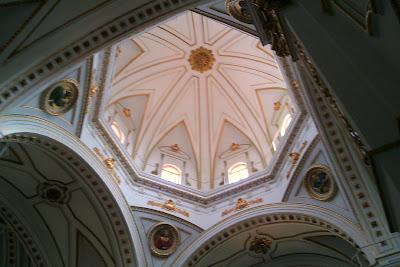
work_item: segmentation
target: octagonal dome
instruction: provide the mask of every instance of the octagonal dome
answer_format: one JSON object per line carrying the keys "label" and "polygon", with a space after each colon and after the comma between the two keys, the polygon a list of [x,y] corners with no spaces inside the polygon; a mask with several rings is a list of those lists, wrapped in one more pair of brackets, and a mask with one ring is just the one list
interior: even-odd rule
{"label": "octagonal dome", "polygon": [[244,179],[266,169],[296,112],[272,51],[268,47],[263,47],[257,38],[193,12],[187,11],[172,19],[147,31],[124,40],[114,47],[115,51],[112,66],[112,76],[106,99],[105,111],[102,115],[107,127],[133,161],[137,170],[159,180],[175,183],[198,190],[207,191]]}

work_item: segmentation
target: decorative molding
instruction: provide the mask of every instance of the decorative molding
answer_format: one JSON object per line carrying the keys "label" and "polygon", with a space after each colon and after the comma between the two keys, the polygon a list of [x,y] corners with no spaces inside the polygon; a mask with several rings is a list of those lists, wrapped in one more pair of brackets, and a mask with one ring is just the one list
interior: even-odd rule
{"label": "decorative molding", "polygon": [[334,15],[333,5],[334,6],[353,21],[359,27],[364,31],[370,35],[373,35],[371,23],[372,23],[372,17],[377,14],[376,3],[375,5],[375,0],[366,0],[366,10],[358,10],[358,6],[351,2],[354,0],[321,0],[321,3],[323,11],[329,13],[330,15]]}
{"label": "decorative molding", "polygon": [[165,210],[172,212],[176,212],[185,216],[188,217],[190,216],[189,212],[186,211],[177,207],[175,202],[171,199],[169,199],[162,203],[156,202],[151,200],[147,202],[148,205],[153,206],[159,207]]}
{"label": "decorative molding", "polygon": [[23,21],[17,30],[13,33],[9,39],[5,41],[1,46],[0,44],[0,55],[13,41],[25,28],[35,16],[42,8],[47,2],[47,0],[30,0],[28,1],[15,1],[12,3],[3,3],[5,4],[0,3],[0,8],[5,7],[20,5],[23,5],[27,3],[37,2],[39,4],[38,5],[28,17],[25,21]]}
{"label": "decorative molding", "polygon": [[288,36],[285,36],[282,21],[279,14],[281,9],[291,1],[289,0],[225,0],[225,8],[230,15],[240,21],[248,24],[253,23],[264,46],[269,43],[271,44],[271,49],[274,50],[279,57],[285,57],[290,55],[289,48],[287,41]]}
{"label": "decorative molding", "polygon": [[108,77],[111,49],[107,49],[101,65],[101,69],[100,80],[98,84],[99,90],[96,95],[92,120],[93,125],[102,141],[109,145],[113,153],[120,162],[122,167],[126,170],[134,182],[140,185],[146,186],[170,195],[185,199],[201,205],[210,205],[217,202],[222,201],[228,197],[237,196],[256,187],[272,181],[287,159],[287,154],[294,141],[298,136],[299,131],[303,126],[307,115],[304,103],[302,99],[302,92],[298,87],[298,83],[293,74],[291,67],[285,59],[281,58],[278,62],[282,67],[284,74],[287,76],[290,86],[293,86],[293,99],[297,106],[299,112],[291,124],[289,133],[285,136],[285,142],[278,150],[271,163],[272,167],[268,173],[253,179],[248,179],[236,184],[227,185],[220,189],[209,193],[203,193],[198,190],[189,189],[178,185],[172,187],[157,181],[141,174],[131,166],[131,161],[128,155],[122,151],[114,142],[113,138],[100,119],[101,100],[102,100],[106,84],[106,77]]}
{"label": "decorative molding", "polygon": [[132,264],[135,260],[134,251],[131,239],[129,228],[126,224],[124,217],[121,212],[120,207],[115,202],[114,198],[101,178],[78,156],[63,145],[46,137],[31,133],[23,133],[19,134],[10,134],[5,136],[0,140],[3,142],[27,143],[41,147],[61,158],[80,174],[82,178],[82,182],[87,184],[88,186],[98,198],[99,202],[103,207],[108,216],[120,248],[120,252],[126,264]]}
{"label": "decorative molding", "polygon": [[37,191],[41,198],[45,200],[50,204],[65,204],[69,201],[70,197],[70,195],[68,191],[68,187],[67,187],[63,184],[59,182],[53,181],[49,182],[44,182],[38,185]]}
{"label": "decorative molding", "polygon": [[[393,247],[393,242],[384,240],[389,234],[386,222],[382,212],[374,201],[378,201],[371,196],[371,189],[367,189],[368,185],[361,176],[360,171],[354,161],[355,155],[349,149],[349,144],[358,150],[358,156],[366,162],[365,168],[369,168],[369,159],[365,157],[366,155],[364,147],[358,135],[349,124],[349,122],[340,110],[334,98],[331,94],[328,88],[303,48],[298,41],[295,41],[302,68],[312,81],[315,87],[310,89],[309,97],[315,104],[315,111],[321,118],[317,118],[323,128],[333,153],[335,154],[336,160],[343,172],[343,183],[347,186],[351,193],[353,198],[352,202],[356,205],[359,214],[363,217],[362,224],[365,230],[369,232],[371,237],[379,244],[378,250],[387,250]],[[341,132],[347,132],[349,141],[354,142],[346,142]],[[370,178],[366,174],[365,179]],[[372,181],[368,179],[369,184]]]}
{"label": "decorative molding", "polygon": [[104,165],[109,171],[112,176],[113,176],[114,180],[117,184],[120,184],[121,182],[121,178],[116,174],[115,170],[115,166],[116,160],[113,158],[106,158],[102,153],[99,148],[96,147],[93,149],[95,153],[100,159]]}
{"label": "decorative molding", "polygon": [[[302,155],[303,150],[304,150],[308,143],[308,142],[306,139],[301,145],[299,152],[295,152],[295,151],[292,152],[288,155],[291,160],[291,165],[289,169],[287,174],[287,178],[289,178],[298,161]],[[303,156],[304,158],[304,155]]]}
{"label": "decorative molding", "polygon": [[14,80],[0,88],[0,110],[3,110],[11,101],[31,88],[47,77],[71,63],[87,56],[92,52],[104,46],[139,27],[142,27],[157,18],[162,17],[176,10],[191,6],[199,0],[188,0],[184,1],[172,0],[156,0],[144,4],[140,6],[127,11],[125,14],[112,19],[106,23],[86,34],[78,38],[73,42],[66,46],[61,50],[53,54],[46,59],[40,62],[20,75]]}
{"label": "decorative molding", "polygon": [[183,224],[192,229],[195,231],[200,233],[204,231],[204,229],[180,217],[176,216],[172,214],[166,213],[162,211],[157,210],[148,208],[147,207],[131,206],[131,210],[134,212],[143,212],[155,215],[160,216],[173,221],[177,221],[182,224]]}
{"label": "decorative molding", "polygon": [[302,168],[304,167],[306,160],[319,142],[320,142],[320,137],[318,134],[311,142],[306,149],[298,164],[294,167],[294,170],[291,176],[291,178],[287,187],[284,195],[282,199],[282,202],[287,202],[289,198],[289,196],[293,189],[293,187]]}
{"label": "decorative molding", "polygon": [[255,204],[262,203],[264,199],[260,198],[256,198],[251,200],[246,200],[242,198],[239,198],[236,203],[236,204],[233,208],[226,210],[223,211],[221,215],[221,216],[225,216],[230,214],[230,213],[238,211],[249,207]]}
{"label": "decorative molding", "polygon": [[32,235],[28,228],[22,224],[21,220],[15,215],[11,209],[9,209],[0,199],[0,217],[9,227],[15,231],[19,238],[22,242],[26,250],[29,254],[31,259],[35,264],[37,266],[44,266],[42,267],[50,266],[48,260],[43,252]]}
{"label": "decorative molding", "polygon": [[[324,229],[333,234],[342,238],[358,249],[360,248],[360,244],[358,244],[340,228],[332,223],[316,217],[298,213],[291,213],[282,211],[282,212],[271,214],[265,214],[248,218],[238,221],[234,224],[227,227],[207,239],[204,238],[200,239],[205,241],[199,247],[186,249],[192,251],[195,249],[194,253],[190,255],[187,259],[175,262],[175,264],[183,264],[178,266],[183,266],[192,267],[197,266],[201,259],[207,255],[211,251],[227,240],[245,231],[259,228],[264,225],[280,223],[296,223],[313,225],[319,228]],[[242,214],[238,214],[235,216],[239,216]],[[216,228],[214,232],[216,232]]]}

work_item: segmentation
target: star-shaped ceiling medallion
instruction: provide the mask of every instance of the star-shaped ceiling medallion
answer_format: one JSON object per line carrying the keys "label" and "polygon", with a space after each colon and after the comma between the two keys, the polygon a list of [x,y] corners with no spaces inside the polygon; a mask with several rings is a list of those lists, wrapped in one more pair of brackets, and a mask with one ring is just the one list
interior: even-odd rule
{"label": "star-shaped ceiling medallion", "polygon": [[202,73],[212,68],[215,61],[215,58],[211,50],[207,49],[203,47],[199,47],[199,48],[192,50],[190,56],[188,60],[191,65],[192,70],[198,71],[198,72]]}

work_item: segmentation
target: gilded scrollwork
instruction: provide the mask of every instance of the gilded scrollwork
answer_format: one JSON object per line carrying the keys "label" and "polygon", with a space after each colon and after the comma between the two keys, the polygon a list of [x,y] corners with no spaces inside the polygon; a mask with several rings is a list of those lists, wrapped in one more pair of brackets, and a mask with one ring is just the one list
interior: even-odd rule
{"label": "gilded scrollwork", "polygon": [[188,217],[190,216],[189,212],[186,211],[177,207],[175,202],[171,199],[167,199],[164,203],[161,203],[150,200],[147,204],[153,206],[159,207],[165,210],[172,212],[176,212],[185,216]]}
{"label": "gilded scrollwork", "polygon": [[121,182],[121,178],[116,174],[115,169],[116,160],[113,158],[108,158],[103,155],[99,148],[95,147],[94,150],[94,151],[96,154],[100,159],[113,177],[115,181],[118,184],[122,183]]}
{"label": "gilded scrollwork", "polygon": [[358,3],[351,3],[354,1],[348,0],[321,0],[322,10],[330,15],[334,15],[334,7],[348,17],[360,27],[364,31],[371,35],[373,34],[372,27],[372,17],[377,14],[376,6],[374,0],[368,0],[364,1],[365,5],[365,10],[361,10]]}
{"label": "gilded scrollwork", "polygon": [[254,204],[260,203],[264,201],[263,200],[262,198],[256,198],[251,200],[247,200],[243,198],[238,198],[237,202],[236,202],[235,206],[222,212],[222,216],[224,216],[236,211],[238,211],[248,207]]}
{"label": "gilded scrollwork", "polygon": [[280,9],[290,2],[289,0],[249,0],[246,4],[246,0],[225,0],[225,7],[227,11],[231,16],[240,21],[249,24],[254,23],[254,20],[249,9],[249,5],[253,5],[255,9],[263,14],[263,23],[262,27],[271,45],[271,49],[275,51],[278,56],[282,57],[289,56],[289,49],[286,37],[283,30],[281,22],[279,16]]}

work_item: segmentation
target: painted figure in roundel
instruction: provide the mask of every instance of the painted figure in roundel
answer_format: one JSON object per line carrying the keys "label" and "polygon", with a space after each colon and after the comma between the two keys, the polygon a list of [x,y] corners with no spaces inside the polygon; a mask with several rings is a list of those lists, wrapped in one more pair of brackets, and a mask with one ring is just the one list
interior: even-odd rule
{"label": "painted figure in roundel", "polygon": [[317,170],[311,177],[311,185],[312,189],[320,194],[324,194],[328,192],[330,187],[330,179],[328,178],[328,174],[323,170]]}
{"label": "painted figure in roundel", "polygon": [[169,229],[165,228],[162,228],[154,234],[154,240],[153,238],[154,245],[157,249],[162,250],[167,250],[171,248],[174,242],[174,238],[173,234]]}
{"label": "painted figure in roundel", "polygon": [[150,248],[153,254],[157,256],[163,257],[167,257],[175,252],[180,241],[178,229],[174,226],[170,224],[162,222],[155,225],[151,228],[149,236],[149,240]]}
{"label": "painted figure in roundel", "polygon": [[78,98],[78,89],[79,85],[77,81],[70,79],[66,79],[58,82],[49,87],[46,91],[43,92],[42,97],[41,104],[41,108],[48,113],[56,116],[61,115],[65,113],[71,109],[75,104]]}
{"label": "painted figure in roundel", "polygon": [[315,165],[310,168],[307,172],[305,179],[305,184],[308,192],[310,196],[316,199],[323,201],[327,201],[333,198],[336,192],[336,185],[332,175],[328,167],[323,165]]}

